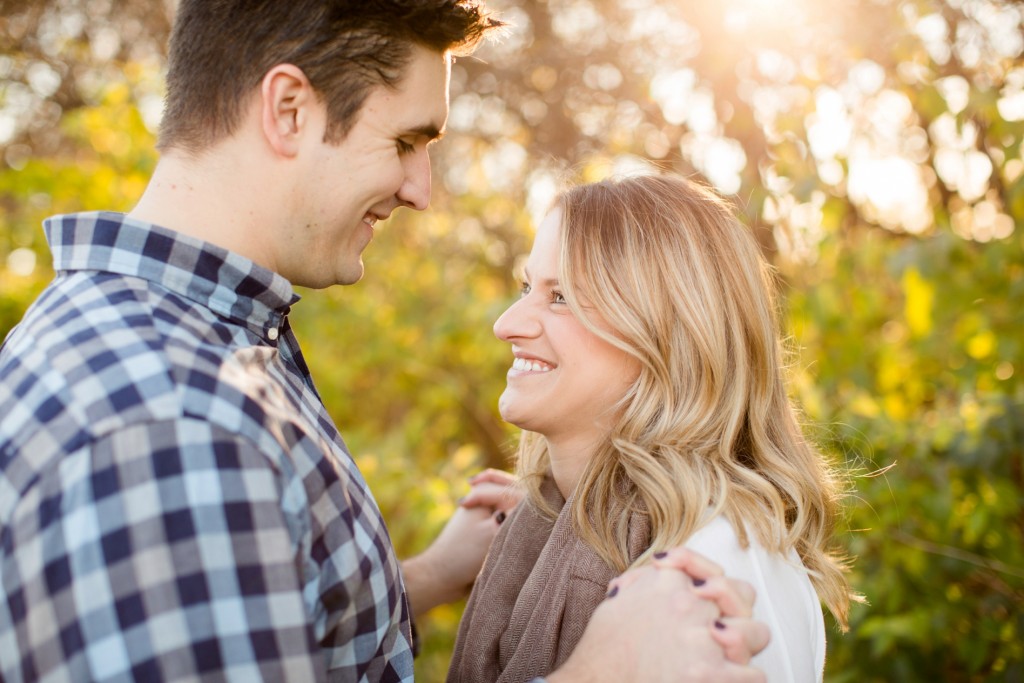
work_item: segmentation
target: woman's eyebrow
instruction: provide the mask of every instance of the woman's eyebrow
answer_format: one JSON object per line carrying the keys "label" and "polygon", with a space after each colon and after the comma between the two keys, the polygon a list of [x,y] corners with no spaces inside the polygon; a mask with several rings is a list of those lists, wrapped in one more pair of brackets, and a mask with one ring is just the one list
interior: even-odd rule
{"label": "woman's eyebrow", "polygon": [[[549,278],[538,283],[543,286],[550,287],[556,287],[560,284],[558,278]],[[528,268],[524,267],[522,270],[524,276],[526,280],[531,280]]]}

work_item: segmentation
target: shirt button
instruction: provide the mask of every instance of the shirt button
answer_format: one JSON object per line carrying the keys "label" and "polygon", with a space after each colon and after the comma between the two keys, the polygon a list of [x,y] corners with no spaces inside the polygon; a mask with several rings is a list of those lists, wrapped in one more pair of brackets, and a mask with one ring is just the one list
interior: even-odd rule
{"label": "shirt button", "polygon": [[276,341],[279,336],[279,331],[277,327],[273,327],[268,330],[267,335],[270,341]]}

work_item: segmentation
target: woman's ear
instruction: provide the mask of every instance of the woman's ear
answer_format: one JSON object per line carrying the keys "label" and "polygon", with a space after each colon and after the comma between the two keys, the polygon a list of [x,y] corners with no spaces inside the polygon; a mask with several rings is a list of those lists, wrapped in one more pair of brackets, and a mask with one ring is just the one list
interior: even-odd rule
{"label": "woman's ear", "polygon": [[[260,90],[263,134],[272,149],[281,156],[293,157],[298,153],[302,137],[316,132],[309,129],[314,118],[312,109],[319,104],[319,100],[308,79],[300,68],[291,64],[279,64],[268,71],[263,77]],[[315,133],[322,136],[323,131],[319,131]]]}

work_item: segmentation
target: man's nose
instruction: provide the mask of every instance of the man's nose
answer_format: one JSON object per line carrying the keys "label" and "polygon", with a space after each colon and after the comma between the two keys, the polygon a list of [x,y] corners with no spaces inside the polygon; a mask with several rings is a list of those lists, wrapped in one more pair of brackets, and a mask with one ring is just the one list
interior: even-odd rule
{"label": "man's nose", "polygon": [[397,198],[403,205],[416,210],[425,210],[429,204],[431,193],[431,171],[429,155],[425,149],[409,156],[405,161],[405,178],[397,194]]}

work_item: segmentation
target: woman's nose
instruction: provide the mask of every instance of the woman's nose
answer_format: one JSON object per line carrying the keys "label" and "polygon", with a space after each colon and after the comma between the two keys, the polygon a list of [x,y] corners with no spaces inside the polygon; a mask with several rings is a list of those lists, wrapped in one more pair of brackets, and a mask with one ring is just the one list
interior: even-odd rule
{"label": "woman's nose", "polygon": [[513,303],[496,321],[493,328],[495,336],[499,339],[507,342],[517,338],[532,337],[539,335],[540,326],[532,312],[530,302],[527,297],[523,297]]}

